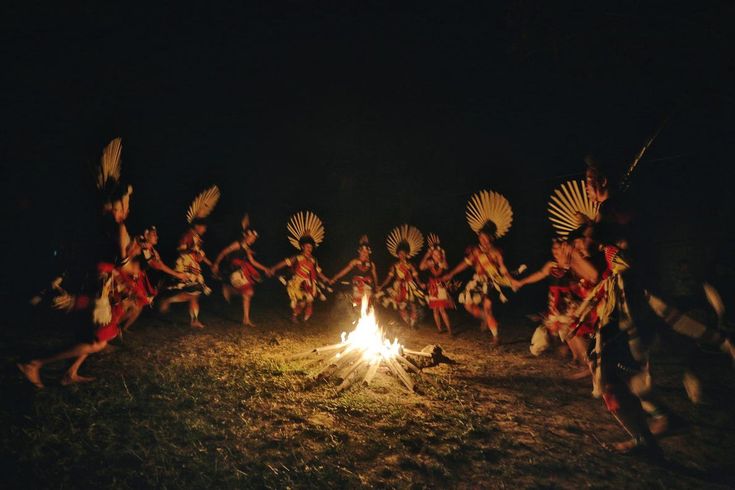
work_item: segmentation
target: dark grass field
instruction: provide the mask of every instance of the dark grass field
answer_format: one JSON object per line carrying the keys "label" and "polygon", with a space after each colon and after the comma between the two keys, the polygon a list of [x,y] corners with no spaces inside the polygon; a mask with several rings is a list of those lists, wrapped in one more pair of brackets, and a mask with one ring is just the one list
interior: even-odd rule
{"label": "dark grass field", "polygon": [[456,364],[444,364],[425,370],[438,381],[438,388],[417,382],[417,393],[408,394],[390,374],[381,372],[370,387],[356,387],[341,395],[326,381],[309,387],[307,362],[285,362],[287,355],[338,341],[340,332],[350,328],[346,309],[339,304],[320,305],[309,325],[291,325],[284,304],[257,298],[252,315],[259,327],[245,331],[238,325],[239,308],[214,299],[204,304],[202,318],[209,328],[197,332],[187,326],[183,304],[166,317],[148,311],[112,352],[90,358],[81,373],[98,377],[94,383],[62,388],[57,382],[66,366],[63,362],[42,371],[47,388],[37,392],[14,367],[24,357],[65,346],[74,339],[67,319],[34,314],[3,327],[0,357],[3,361],[0,412],[3,488],[298,488],[366,486],[408,488],[731,488],[735,485],[734,374],[725,358],[704,353],[709,405],[693,406],[686,398],[680,379],[683,367],[680,356],[658,353],[654,374],[664,396],[682,420],[682,429],[661,441],[668,461],[652,462],[607,453],[602,444],[624,437],[599,401],[591,398],[589,380],[568,382],[566,361],[553,354],[534,359],[527,350],[533,326],[525,320],[505,319],[505,345],[493,351],[488,338],[462,312],[453,313],[461,334],[453,338],[436,334],[427,317],[417,331],[388,326],[405,346],[417,349],[437,342]]}

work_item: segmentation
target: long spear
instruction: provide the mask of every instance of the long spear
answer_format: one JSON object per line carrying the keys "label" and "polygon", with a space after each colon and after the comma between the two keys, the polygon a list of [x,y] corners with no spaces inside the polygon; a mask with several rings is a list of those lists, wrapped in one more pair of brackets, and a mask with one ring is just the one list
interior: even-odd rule
{"label": "long spear", "polygon": [[640,161],[653,142],[668,123],[671,118],[672,114],[671,112],[662,122],[658,127],[651,137],[647,140],[643,146],[633,159],[620,183],[620,191],[624,192],[628,190],[633,172],[635,171]]}

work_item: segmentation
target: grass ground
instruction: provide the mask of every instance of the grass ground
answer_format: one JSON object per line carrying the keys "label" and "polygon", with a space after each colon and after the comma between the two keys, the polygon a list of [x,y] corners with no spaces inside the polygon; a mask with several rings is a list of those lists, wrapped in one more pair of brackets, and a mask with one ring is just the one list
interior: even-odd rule
{"label": "grass ground", "polygon": [[98,377],[94,383],[63,388],[56,382],[66,366],[63,362],[42,371],[47,388],[39,392],[23,379],[14,365],[25,355],[63,347],[73,339],[68,330],[32,317],[2,329],[0,356],[3,362],[0,412],[3,488],[298,488],[313,487],[608,488],[730,488],[735,486],[735,415],[732,409],[735,393],[732,371],[725,360],[713,355],[705,374],[711,405],[695,406],[687,401],[680,380],[682,365],[678,359],[661,355],[654,374],[665,398],[687,423],[685,430],[661,441],[668,462],[656,463],[606,453],[599,441],[614,441],[623,437],[599,400],[591,399],[589,381],[566,381],[564,361],[553,354],[534,359],[527,350],[533,326],[521,320],[505,319],[506,345],[493,351],[486,336],[460,312],[453,315],[462,330],[455,338],[437,334],[427,321],[416,331],[392,329],[405,346],[418,349],[437,342],[456,363],[427,369],[438,380],[438,388],[419,383],[419,393],[409,394],[388,373],[381,373],[369,388],[355,388],[339,395],[329,382],[306,387],[311,371],[304,362],[287,363],[284,356],[336,341],[349,326],[345,310],[337,305],[323,305],[308,325],[291,325],[281,304],[255,303],[253,318],[260,326],[245,331],[239,326],[237,305],[205,304],[202,317],[209,326],[202,332],[188,328],[182,306],[166,317],[148,314],[124,337],[117,350],[90,358],[81,373]]}

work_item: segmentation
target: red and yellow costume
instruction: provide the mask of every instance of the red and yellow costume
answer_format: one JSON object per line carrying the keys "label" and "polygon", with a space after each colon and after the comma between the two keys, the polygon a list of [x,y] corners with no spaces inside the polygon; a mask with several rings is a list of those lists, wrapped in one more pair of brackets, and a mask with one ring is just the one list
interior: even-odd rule
{"label": "red and yellow costume", "polygon": [[231,261],[232,266],[236,267],[236,270],[230,274],[230,283],[236,290],[242,294],[249,294],[253,292],[255,283],[261,281],[261,276],[255,266],[250,262],[248,253],[253,254],[249,247],[241,242],[240,246],[244,256],[236,258]]}
{"label": "red and yellow costume", "polygon": [[391,287],[388,290],[388,294],[383,300],[384,307],[391,306],[397,309],[405,309],[409,303],[424,302],[424,295],[419,288],[416,282],[418,277],[418,273],[415,268],[409,261],[405,262],[398,262],[392,265],[388,275],[393,279]]}
{"label": "red and yellow costume", "polygon": [[370,259],[366,261],[358,261],[355,265],[351,272],[352,296],[352,302],[353,306],[357,306],[361,304],[363,296],[367,295],[369,299],[375,286],[373,279],[373,274],[374,264]]}
{"label": "red and yellow costume", "polygon": [[119,267],[109,263],[100,263],[97,270],[104,281],[100,295],[95,302],[94,316],[96,325],[95,332],[95,338],[99,341],[106,341],[114,339],[120,332],[119,324],[130,308],[149,305],[152,299],[151,288],[144,274],[132,274]]}
{"label": "red and yellow costume", "polygon": [[510,282],[500,274],[499,266],[494,259],[490,256],[489,252],[483,251],[480,246],[472,246],[465,258],[465,263],[473,268],[475,272],[472,279],[467,284],[463,293],[460,294],[459,301],[464,304],[469,304],[480,305],[484,299],[490,297],[492,290],[496,292],[502,303],[508,300],[501,290],[501,286],[510,287]]}
{"label": "red and yellow costume", "polygon": [[287,290],[291,303],[291,307],[294,308],[300,303],[312,303],[317,296],[321,293],[318,286],[317,280],[321,270],[315,258],[300,254],[285,260],[286,265],[290,267],[292,272],[292,276],[287,284]]}
{"label": "red and yellow costume", "polygon": [[186,280],[179,280],[168,287],[171,292],[183,292],[198,295],[202,293],[209,294],[211,291],[206,284],[202,271],[201,263],[205,258],[205,254],[202,248],[203,240],[192,228],[182,236],[178,246],[179,254],[174,267],[175,272],[183,272],[186,276]]}
{"label": "red and yellow costume", "polygon": [[442,277],[445,273],[447,268],[441,264],[437,264],[432,260],[429,264],[428,270],[430,275],[428,282],[428,296],[427,300],[429,308],[433,309],[440,308],[453,308],[454,304],[449,294],[446,282],[442,280]]}

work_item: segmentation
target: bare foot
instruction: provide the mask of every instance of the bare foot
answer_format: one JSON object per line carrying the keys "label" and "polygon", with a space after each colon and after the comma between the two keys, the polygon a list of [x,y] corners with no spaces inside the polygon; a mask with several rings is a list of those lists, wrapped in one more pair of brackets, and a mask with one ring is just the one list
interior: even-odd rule
{"label": "bare foot", "polygon": [[295,324],[298,323],[298,317],[296,315],[292,315],[291,320],[291,322]]}
{"label": "bare foot", "polygon": [[96,379],[93,377],[82,376],[77,374],[71,375],[73,374],[66,373],[60,382],[62,386],[66,386],[77,383],[85,383],[90,382]]}
{"label": "bare foot", "polygon": [[197,319],[192,321],[191,324],[192,327],[198,329],[202,329],[206,326]]}
{"label": "bare foot", "polygon": [[40,377],[40,363],[32,361],[26,364],[17,363],[18,368],[25,376],[35,387],[40,389],[45,388],[43,384]]}
{"label": "bare foot", "polygon": [[496,347],[500,345],[501,343],[500,337],[498,336],[493,336],[492,340],[491,342],[493,347]]}
{"label": "bare foot", "polygon": [[612,444],[612,448],[616,452],[623,454],[627,454],[643,445],[639,440],[631,438],[624,441]]}
{"label": "bare foot", "polygon": [[631,438],[631,439],[613,444],[612,449],[619,454],[640,455],[661,459],[664,457],[660,447],[653,441],[647,443],[635,438]]}
{"label": "bare foot", "polygon": [[250,321],[243,321],[242,324],[243,327],[257,327],[255,326],[257,325]]}

